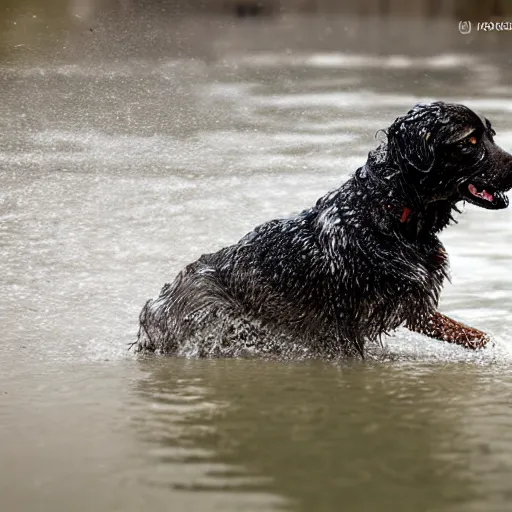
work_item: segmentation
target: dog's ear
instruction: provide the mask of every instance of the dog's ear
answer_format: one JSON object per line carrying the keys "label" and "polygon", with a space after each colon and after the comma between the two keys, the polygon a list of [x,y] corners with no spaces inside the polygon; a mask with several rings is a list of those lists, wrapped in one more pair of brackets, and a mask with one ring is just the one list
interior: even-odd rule
{"label": "dog's ear", "polygon": [[491,123],[488,118],[483,117],[483,119],[484,125],[492,141],[494,139],[492,138],[496,135],[496,131],[493,128]]}
{"label": "dog's ear", "polygon": [[406,166],[422,172],[428,172],[433,168],[436,160],[436,151],[439,144],[438,130],[443,123],[443,103],[439,102],[428,105],[418,104],[404,116],[396,119],[387,132],[387,139],[389,156],[395,163],[402,167]]}

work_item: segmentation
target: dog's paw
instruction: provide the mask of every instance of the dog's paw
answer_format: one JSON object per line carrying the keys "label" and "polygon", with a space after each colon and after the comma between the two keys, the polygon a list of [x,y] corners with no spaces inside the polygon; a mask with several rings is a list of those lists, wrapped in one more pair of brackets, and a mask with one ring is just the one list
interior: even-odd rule
{"label": "dog's paw", "polygon": [[484,348],[487,344],[491,342],[491,337],[486,333],[480,330],[461,323],[444,315],[439,312],[435,312],[424,325],[414,330],[433,338],[442,340],[451,343],[456,344],[468,349],[477,350]]}
{"label": "dog's paw", "polygon": [[490,336],[485,333],[481,332],[479,335],[470,339],[466,338],[461,344],[466,348],[474,350],[484,349],[487,345],[492,343]]}

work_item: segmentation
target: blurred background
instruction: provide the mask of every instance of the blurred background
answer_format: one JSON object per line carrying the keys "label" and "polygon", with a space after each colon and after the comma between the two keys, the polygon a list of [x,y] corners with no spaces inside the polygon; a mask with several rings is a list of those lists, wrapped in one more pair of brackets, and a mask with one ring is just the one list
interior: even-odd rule
{"label": "blurred background", "polygon": [[141,306],[190,261],[236,241],[261,222],[299,212],[348,178],[377,143],[375,134],[420,101],[444,100],[464,103],[491,119],[501,147],[512,149],[511,31],[478,30],[477,22],[512,22],[511,1],[436,0],[176,0],[0,0],[0,463],[0,511],[234,511],[245,510],[338,511],[507,511],[511,509],[512,437],[511,390],[512,210],[490,211],[471,206],[441,235],[451,257],[452,281],[444,286],[441,311],[492,334],[494,345],[475,353],[402,330],[386,338],[378,359],[324,364],[318,361],[206,360],[137,357],[127,348],[135,340]]}
{"label": "blurred background", "polygon": [[[155,54],[151,44],[156,43],[161,51],[173,51],[185,55],[199,52],[214,57],[229,45],[244,49],[261,50],[280,44],[299,49],[315,44],[317,49],[336,49],[344,51],[400,52],[429,54],[458,50],[491,50],[506,54],[506,41],[510,41],[509,31],[478,31],[475,23],[472,33],[462,39],[457,29],[459,21],[505,21],[512,13],[512,4],[506,0],[492,0],[484,2],[472,0],[207,0],[55,0],[1,0],[0,5],[1,49],[3,56],[13,58],[29,50],[53,49],[59,59],[70,58],[79,45],[82,53],[91,51],[118,54],[123,49],[113,47],[113,43],[128,45],[136,55]],[[118,34],[120,23],[130,28],[130,33]],[[244,28],[238,29],[237,19],[247,19]],[[257,24],[249,36],[247,27],[249,23]],[[114,34],[111,30],[112,23],[118,27]]]}

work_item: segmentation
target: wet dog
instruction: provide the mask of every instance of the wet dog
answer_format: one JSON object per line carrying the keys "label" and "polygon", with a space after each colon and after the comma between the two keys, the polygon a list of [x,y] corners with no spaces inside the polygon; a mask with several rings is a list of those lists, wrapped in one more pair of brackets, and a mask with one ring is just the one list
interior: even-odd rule
{"label": "wet dog", "polygon": [[319,199],[315,206],[294,217],[271,221],[256,228],[234,245],[201,257],[182,271],[171,284],[166,284],[157,299],[148,301],[141,312],[137,346],[139,351],[205,356],[233,356],[250,354],[286,356],[336,357],[364,353],[365,345],[402,325],[420,333],[470,348],[482,348],[489,339],[485,333],[456,322],[436,311],[440,292],[448,271],[447,253],[436,235],[451,222],[458,203],[464,201],[489,209],[503,209],[509,204],[504,192],[512,188],[512,156],[493,143],[494,132],[489,121],[462,105],[437,102],[427,105],[418,105],[394,122],[385,133],[387,139],[369,154],[366,164],[338,189]]}

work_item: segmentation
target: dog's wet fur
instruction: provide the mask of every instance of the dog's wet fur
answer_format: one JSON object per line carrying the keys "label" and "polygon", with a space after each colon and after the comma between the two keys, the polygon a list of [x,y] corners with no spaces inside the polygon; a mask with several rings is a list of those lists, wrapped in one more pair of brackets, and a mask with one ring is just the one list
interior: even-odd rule
{"label": "dog's wet fur", "polygon": [[512,188],[512,157],[493,142],[495,133],[488,120],[462,105],[437,102],[417,105],[404,116],[397,118],[385,133],[385,140],[369,154],[366,164],[339,188],[319,199],[315,206],[294,217],[270,221],[256,228],[234,245],[203,256],[185,268],[171,284],[166,284],[157,299],[148,301],[141,312],[137,348],[139,352],[154,352],[179,355],[216,356],[264,355],[332,358],[365,353],[365,346],[402,325],[431,336],[474,348],[483,346],[488,338],[484,333],[458,323],[437,312],[439,296],[448,272],[447,255],[437,234],[451,222],[460,202],[464,200],[486,209],[502,209],[509,204],[504,192]]}

